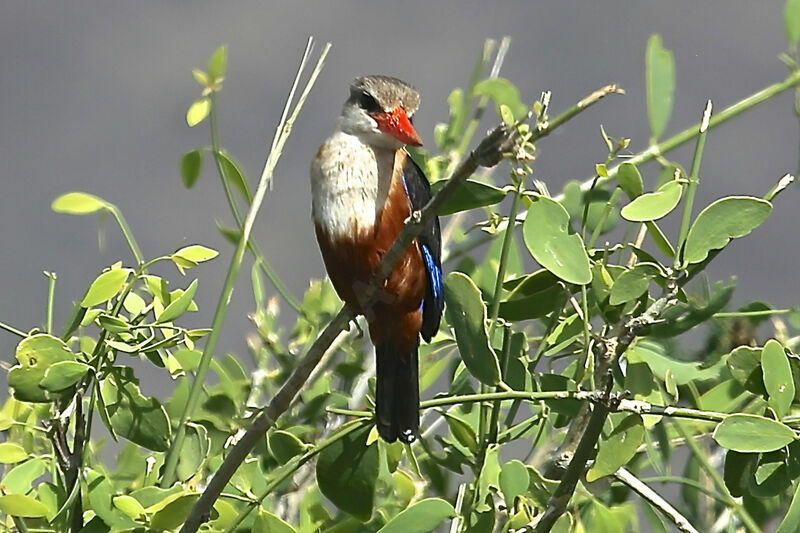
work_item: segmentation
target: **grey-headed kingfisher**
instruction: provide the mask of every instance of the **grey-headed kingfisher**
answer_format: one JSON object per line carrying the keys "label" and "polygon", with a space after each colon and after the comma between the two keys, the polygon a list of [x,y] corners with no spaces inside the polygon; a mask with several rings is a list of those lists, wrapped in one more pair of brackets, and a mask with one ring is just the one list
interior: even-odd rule
{"label": "grey-headed kingfisher", "polygon": [[418,352],[420,337],[429,342],[438,330],[444,304],[442,275],[440,226],[436,217],[429,223],[404,253],[385,282],[375,303],[368,309],[362,308],[365,287],[370,282],[382,259],[402,230],[407,219],[431,199],[431,189],[426,176],[405,150],[405,146],[420,146],[422,142],[411,121],[420,103],[418,90],[396,78],[374,75],[354,79],[335,131],[320,147],[311,167],[312,213],[318,242],[328,274],[337,293],[351,310],[366,317],[376,354],[376,423],[379,434],[386,441],[413,442],[419,435],[419,411]]}

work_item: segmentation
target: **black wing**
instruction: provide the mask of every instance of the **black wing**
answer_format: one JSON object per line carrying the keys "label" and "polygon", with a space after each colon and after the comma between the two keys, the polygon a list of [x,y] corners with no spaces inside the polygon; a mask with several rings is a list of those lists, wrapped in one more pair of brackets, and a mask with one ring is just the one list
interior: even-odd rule
{"label": "black wing", "polygon": [[[438,330],[444,306],[444,288],[441,261],[441,235],[438,217],[434,217],[431,222],[427,224],[417,238],[426,265],[428,280],[425,297],[423,301],[423,321],[421,333],[424,338],[428,343]],[[404,182],[410,201],[413,210],[421,210],[428,202],[432,196],[430,185],[424,173],[409,155],[407,155],[403,171]]]}

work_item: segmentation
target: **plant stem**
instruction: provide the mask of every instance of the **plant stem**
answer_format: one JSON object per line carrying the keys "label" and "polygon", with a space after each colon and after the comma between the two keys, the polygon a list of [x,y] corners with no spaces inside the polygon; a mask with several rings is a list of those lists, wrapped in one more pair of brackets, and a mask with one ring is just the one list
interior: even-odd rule
{"label": "plant stem", "polygon": [[4,330],[17,336],[21,338],[26,338],[28,335],[24,332],[5,323],[0,322],[0,329]]}
{"label": "plant stem", "polygon": [[727,505],[736,513],[737,513],[746,529],[752,533],[760,533],[762,530],[744,507],[735,500],[728,490],[722,477],[718,471],[709,461],[705,454],[699,447],[698,443],[693,439],[684,425],[681,421],[676,420],[672,422],[677,431],[685,440],[687,446],[711,479],[719,492],[725,497]]}
{"label": "plant stem", "polygon": [[780,315],[791,314],[795,309],[767,309],[769,310],[749,311],[723,312],[715,313],[712,318],[735,318],[739,317],[743,318],[748,317],[758,317]]}
{"label": "plant stem", "polygon": [[46,333],[53,335],[53,325],[54,305],[57,276],[54,272],[44,272],[45,276],[47,276],[49,280],[48,289],[46,323]]}
{"label": "plant stem", "polygon": [[697,529],[675,508],[655,491],[622,466],[614,475],[618,480],[626,485],[648,502],[665,516],[671,520],[680,531],[687,533],[699,533]]}
{"label": "plant stem", "polygon": [[130,249],[138,265],[144,263],[144,257],[138,244],[136,241],[130,228],[120,209],[116,205],[106,202],[106,207],[108,210],[116,220]]}
{"label": "plant stem", "polygon": [[[800,70],[792,73],[782,81],[770,85],[730,106],[713,116],[709,122],[708,129],[711,129],[725,122],[787,90],[800,84]],[[698,123],[659,143],[650,145],[648,148],[625,161],[635,165],[639,165],[660,156],[699,135],[700,124]],[[608,178],[600,178],[598,185],[616,178],[619,168],[619,164],[608,170]],[[588,179],[581,184],[581,190],[586,192],[590,187],[593,179]],[[563,194],[553,198],[559,201],[563,198]]]}
{"label": "plant stem", "polygon": [[489,328],[489,338],[492,339],[492,335],[496,327],[499,313],[499,307],[501,302],[509,252],[514,238],[515,222],[519,208],[520,200],[523,188],[523,180],[519,179],[515,179],[515,189],[509,213],[508,223],[505,228],[493,296],[490,307],[489,314],[490,325]]}
{"label": "plant stem", "polygon": [[678,239],[674,263],[675,269],[680,268],[682,261],[682,256],[684,244],[690,227],[694,201],[699,181],[699,175],[703,152],[707,136],[712,110],[712,102],[708,99],[701,121],[694,155],[693,162],[686,193],[684,208]]}
{"label": "plant stem", "polygon": [[[295,120],[319,74],[330,47],[328,43],[321,53],[315,69],[312,73],[303,93],[298,100],[290,117],[279,125],[277,134],[279,138],[270,153],[242,229],[242,235],[231,260],[223,289],[216,309],[211,332],[206,343],[185,407],[180,419],[175,437],[167,453],[161,486],[165,488],[170,486],[175,482],[177,465],[185,437],[186,425],[193,415],[198,404],[208,370],[221,334],[228,309],[256,217],[265,197],[271,177],[282,152],[283,147],[290,133],[292,124]],[[298,70],[297,77],[301,76],[302,70]]]}

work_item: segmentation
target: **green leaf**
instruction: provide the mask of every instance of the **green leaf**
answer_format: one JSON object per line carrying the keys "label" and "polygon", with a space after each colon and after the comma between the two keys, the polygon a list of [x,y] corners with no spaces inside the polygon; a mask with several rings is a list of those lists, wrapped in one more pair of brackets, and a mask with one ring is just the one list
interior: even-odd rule
{"label": "green leaf", "polygon": [[653,138],[659,138],[668,125],[673,105],[675,86],[675,63],[673,53],[663,47],[660,35],[654,34],[649,38],[646,54],[646,75],[647,105],[651,131]]}
{"label": "green leaf", "polygon": [[205,119],[208,115],[210,111],[211,103],[210,99],[207,97],[203,97],[192,104],[187,111],[186,116],[186,122],[189,127],[194,127]]}
{"label": "green leaf", "polygon": [[637,167],[631,163],[626,162],[621,164],[618,169],[617,178],[620,186],[627,195],[632,200],[644,193],[643,184],[643,179]]}
{"label": "green leaf", "polygon": [[317,483],[321,491],[334,505],[363,522],[367,522],[372,516],[375,487],[378,475],[379,460],[377,443],[367,446],[367,441],[371,428],[367,427],[348,434],[326,447],[319,455],[316,470]]}
{"label": "green leaf", "polygon": [[227,60],[227,45],[222,45],[214,52],[209,60],[207,70],[208,74],[212,79],[217,80],[225,75]]}
{"label": "green leaf", "polygon": [[500,488],[503,494],[506,505],[508,509],[513,509],[517,497],[525,494],[528,490],[530,480],[530,476],[526,467],[521,461],[515,459],[503,465],[499,477]]}
{"label": "green leaf", "polygon": [[52,392],[61,391],[71,387],[76,384],[87,374],[90,369],[88,365],[75,361],[62,361],[52,364],[45,372],[45,374],[39,385],[43,388]]}
{"label": "green leaf", "polygon": [[551,199],[541,196],[534,196],[523,226],[523,233],[525,244],[536,261],[542,266],[566,282],[582,285],[591,282],[592,276],[588,257],[581,237],[573,232],[569,226],[569,215],[563,206]]}
{"label": "green leaf", "polygon": [[483,80],[475,85],[473,89],[474,96],[487,96],[493,99],[498,106],[502,104],[506,105],[513,114],[514,118],[517,120],[524,118],[528,111],[528,106],[523,103],[519,91],[515,85],[507,79],[498,77]]}
{"label": "green leaf", "polygon": [[109,300],[121,292],[126,282],[128,277],[132,271],[124,268],[113,268],[102,273],[93,281],[81,302],[81,305],[86,308],[92,307]]}
{"label": "green leaf", "polygon": [[7,494],[0,497],[0,510],[11,516],[26,518],[37,518],[46,516],[48,511],[47,506],[32,497],[20,494]]}
{"label": "green leaf", "polygon": [[449,324],[453,327],[462,360],[471,374],[484,384],[492,386],[497,385],[500,380],[500,369],[497,356],[490,345],[486,328],[487,312],[477,287],[471,279],[463,273],[454,272],[447,276],[445,284],[445,296],[446,302],[445,313]]}
{"label": "green leaf", "polygon": [[657,265],[649,263],[639,263],[632,268],[626,270],[619,275],[614,282],[609,295],[609,305],[617,305],[635,300],[647,291],[651,280],[660,275],[660,271]]}
{"label": "green leaf", "polygon": [[639,338],[635,340],[628,350],[627,357],[630,362],[644,362],[659,379],[665,380],[668,371],[672,373],[672,378],[677,385],[685,385],[693,381],[698,382],[715,379],[719,377],[721,362],[704,368],[702,363],[681,361],[668,356],[664,346],[651,340]]}
{"label": "green leaf", "polygon": [[[150,521],[150,527],[158,531],[172,530],[175,529],[185,521],[192,509],[200,494],[196,493],[182,494],[178,493],[176,498],[172,500],[162,508],[154,513]],[[147,509],[148,512],[152,512],[153,506]]]}
{"label": "green leaf", "polygon": [[111,333],[118,333],[129,332],[131,328],[130,323],[121,316],[113,316],[102,313],[97,316],[97,321],[100,327]]}
{"label": "green leaf", "polygon": [[181,161],[181,173],[183,184],[187,189],[191,189],[197,181],[202,173],[203,161],[203,154],[201,150],[195,149],[185,153]]}
{"label": "green leaf", "polygon": [[[786,514],[777,529],[775,533],[795,533],[800,530],[800,484],[798,484],[795,490],[789,507]],[[796,31],[800,32],[800,28]],[[798,4],[798,2],[793,3]]]}
{"label": "green leaf", "polygon": [[258,515],[254,523],[252,533],[295,533],[295,529],[290,525],[275,515],[260,508],[259,509]]}
{"label": "green leaf", "polygon": [[634,222],[642,222],[660,219],[668,214],[677,206],[680,201],[683,188],[680,182],[675,179],[666,183],[654,192],[642,194],[623,207],[620,213],[624,219]]}
{"label": "green leaf", "polygon": [[748,453],[757,452],[770,452],[781,448],[792,442],[795,438],[794,431],[789,427],[777,421],[760,416],[749,414],[735,414],[728,417],[716,426],[713,437],[719,445],[727,449]]}
{"label": "green leaf", "polygon": [[48,368],[58,362],[75,360],[75,356],[61,339],[45,334],[38,334],[22,340],[16,348],[16,357],[18,364],[11,368],[8,377],[8,385],[13,389],[14,397],[22,401],[35,402],[46,402],[50,400],[49,392],[39,387],[39,383],[43,379]]}
{"label": "green leaf", "polygon": [[[458,187],[448,199],[439,211],[439,215],[442,216],[472,209],[494,205],[505,199],[506,191],[488,184],[474,180],[468,179]],[[434,195],[446,184],[447,180],[441,180],[432,184],[431,188]]]}
{"label": "green leaf", "polygon": [[226,150],[221,150],[217,152],[224,177],[227,182],[239,191],[249,204],[252,200],[252,194],[244,173],[238,164]]}
{"label": "green leaf", "polygon": [[202,70],[196,68],[192,70],[192,74],[195,79],[201,86],[206,87],[210,85],[212,80],[206,72]]}
{"label": "green leaf", "polygon": [[455,415],[445,411],[439,411],[445,418],[452,434],[459,443],[473,453],[478,453],[479,449],[477,434],[474,428],[465,420]]}
{"label": "green leaf", "polygon": [[127,495],[120,495],[112,498],[113,505],[127,516],[135,520],[143,516],[144,514],[144,508],[139,501],[132,497]]}
{"label": "green leaf", "polygon": [[137,384],[130,381],[121,383],[118,373],[114,373],[102,381],[101,393],[102,399],[108,410],[110,422],[115,433],[120,435],[137,444],[153,451],[167,451],[171,432],[170,422],[162,405],[154,398],[148,398],[143,396]]}
{"label": "green leaf", "polygon": [[179,480],[185,481],[190,479],[200,473],[202,464],[209,455],[210,443],[208,435],[208,431],[205,426],[189,422],[187,423],[186,436],[178,461],[176,472]]}
{"label": "green leaf", "polygon": [[547,270],[543,269],[513,281],[513,287],[508,281],[504,286],[512,291],[500,305],[499,315],[503,318],[510,321],[518,321],[528,319],[542,318],[554,311],[561,309],[569,297],[569,292],[561,280]]}
{"label": "green leaf", "polygon": [[761,365],[763,372],[763,380],[768,396],[769,405],[775,410],[778,418],[782,418],[789,412],[795,393],[795,389],[790,364],[783,347],[779,342],[773,339],[767,342],[762,350]]}
{"label": "green leaf", "polygon": [[172,321],[180,316],[189,309],[196,291],[197,291],[198,281],[195,279],[180,296],[174,299],[157,318],[157,323],[164,323]]}
{"label": "green leaf", "polygon": [[772,204],[765,200],[754,197],[740,197],[732,196],[717,200],[701,211],[692,225],[687,236],[683,256],[683,266],[704,261],[711,251],[725,247],[731,239],[745,236],[762,224],[769,216],[772,210]]}
{"label": "green leaf", "polygon": [[[748,346],[739,346],[731,352],[726,358],[726,363],[733,378],[743,385],[750,379],[752,374],[758,369],[760,369],[762,349]],[[759,377],[759,381],[763,380]]]}
{"label": "green leaf", "polygon": [[267,439],[268,448],[273,457],[281,464],[285,464],[294,457],[304,452],[307,448],[306,444],[293,434],[286,431],[278,430],[274,430],[268,434]]}
{"label": "green leaf", "polygon": [[17,444],[9,442],[0,443],[0,463],[9,464],[17,463],[28,459],[28,454],[23,447]]}
{"label": "green leaf", "polygon": [[[796,48],[800,40],[800,0],[787,0],[784,12],[784,22],[786,35],[788,43],[791,48]],[[800,513],[800,507],[798,511]]]}
{"label": "green leaf", "polygon": [[18,494],[24,494],[29,492],[33,486],[33,482],[44,475],[51,461],[42,457],[36,457],[13,467],[3,478],[0,484],[6,492]]}
{"label": "green leaf", "polygon": [[587,481],[591,482],[614,473],[634,457],[638,448],[644,440],[645,428],[641,416],[637,414],[631,414],[623,419],[614,429],[608,438],[600,441],[599,449],[593,465],[586,474]]}
{"label": "green leaf", "polygon": [[200,263],[208,261],[219,255],[217,251],[201,245],[193,245],[182,248],[170,255],[170,259],[174,262],[179,269],[190,268],[196,267]]}
{"label": "green leaf", "polygon": [[449,502],[438,498],[429,498],[418,502],[394,516],[386,525],[379,529],[379,533],[426,533],[434,531],[447,519],[457,516],[455,510]]}
{"label": "green leaf", "polygon": [[82,192],[69,192],[55,199],[51,205],[51,209],[55,212],[60,213],[76,215],[84,215],[94,213],[100,210],[108,208],[109,204],[97,196]]}

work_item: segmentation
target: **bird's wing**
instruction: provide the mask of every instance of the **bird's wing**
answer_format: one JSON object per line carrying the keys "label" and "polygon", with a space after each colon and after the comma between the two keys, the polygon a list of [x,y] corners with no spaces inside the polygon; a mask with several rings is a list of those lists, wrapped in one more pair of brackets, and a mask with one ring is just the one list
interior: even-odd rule
{"label": "bird's wing", "polygon": [[[441,235],[438,217],[434,217],[416,238],[425,263],[427,272],[427,284],[425,297],[423,303],[423,322],[421,332],[423,338],[428,342],[435,335],[438,330],[444,306],[444,287],[441,263]],[[432,197],[430,185],[424,173],[409,155],[405,159],[403,174],[404,184],[413,210],[421,210]]]}

